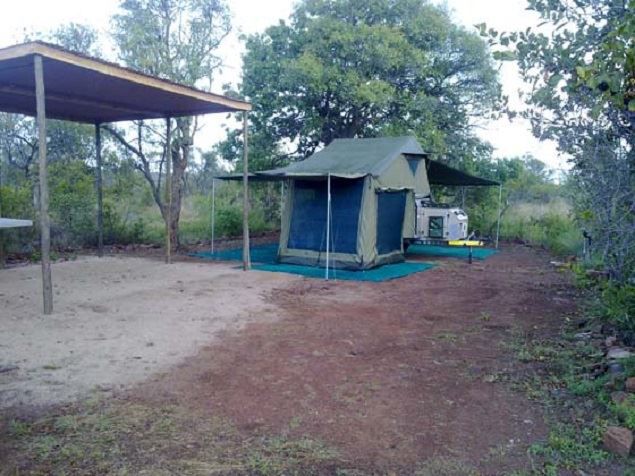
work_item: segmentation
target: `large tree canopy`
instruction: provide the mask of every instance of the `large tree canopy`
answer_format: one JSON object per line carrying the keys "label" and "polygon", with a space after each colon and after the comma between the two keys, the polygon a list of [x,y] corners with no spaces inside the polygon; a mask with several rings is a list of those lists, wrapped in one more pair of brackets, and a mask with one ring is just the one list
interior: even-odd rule
{"label": "large tree canopy", "polygon": [[262,148],[262,162],[256,166],[278,165],[265,161],[278,150],[287,151],[289,159],[301,159],[338,137],[369,137],[386,134],[415,134],[429,151],[458,156],[475,154],[482,145],[472,134],[473,118],[489,115],[500,96],[499,84],[486,45],[478,36],[454,25],[445,9],[417,0],[304,0],[297,5],[290,20],[268,28],[265,32],[247,38],[241,94],[249,98],[255,108],[251,116],[255,146]]}

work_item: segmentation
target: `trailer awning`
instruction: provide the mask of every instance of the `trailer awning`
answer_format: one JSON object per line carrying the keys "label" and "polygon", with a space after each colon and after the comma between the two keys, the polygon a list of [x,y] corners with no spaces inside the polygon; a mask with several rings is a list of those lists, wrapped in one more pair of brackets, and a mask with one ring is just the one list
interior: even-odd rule
{"label": "trailer awning", "polygon": [[0,110],[32,116],[36,116],[35,83],[33,68],[34,55],[42,56],[44,75],[46,79],[46,117],[86,123],[104,123],[130,120],[190,116],[213,113],[251,110],[251,105],[246,102],[203,91],[164,79],[144,74],[119,65],[66,50],[58,46],[40,42],[32,42],[0,49]]}
{"label": "trailer awning", "polygon": [[455,186],[497,186],[501,184],[496,181],[471,175],[467,173],[434,160],[425,157],[429,183],[434,185]]}

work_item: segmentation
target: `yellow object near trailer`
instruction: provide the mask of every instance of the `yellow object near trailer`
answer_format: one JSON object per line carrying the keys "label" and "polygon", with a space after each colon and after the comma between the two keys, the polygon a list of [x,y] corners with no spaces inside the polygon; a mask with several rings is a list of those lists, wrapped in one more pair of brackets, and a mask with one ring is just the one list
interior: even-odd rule
{"label": "yellow object near trailer", "polygon": [[479,247],[484,246],[484,242],[479,240],[451,240],[446,243],[450,246],[462,246]]}

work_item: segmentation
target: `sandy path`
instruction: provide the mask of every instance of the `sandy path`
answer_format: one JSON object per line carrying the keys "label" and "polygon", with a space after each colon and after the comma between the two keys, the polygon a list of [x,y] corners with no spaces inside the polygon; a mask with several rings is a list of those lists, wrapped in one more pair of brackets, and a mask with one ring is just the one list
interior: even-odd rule
{"label": "sandy path", "polygon": [[109,392],[143,380],[153,373],[166,370],[197,351],[225,331],[235,330],[254,320],[263,321],[277,319],[276,307],[265,302],[262,294],[296,279],[282,274],[253,272],[245,274],[231,265],[187,262],[175,263],[168,267],[159,261],[140,258],[107,258],[83,257],[76,261],[53,264],[55,313],[51,316],[42,316],[40,266],[0,270],[0,408],[56,403],[70,400],[93,391]]}

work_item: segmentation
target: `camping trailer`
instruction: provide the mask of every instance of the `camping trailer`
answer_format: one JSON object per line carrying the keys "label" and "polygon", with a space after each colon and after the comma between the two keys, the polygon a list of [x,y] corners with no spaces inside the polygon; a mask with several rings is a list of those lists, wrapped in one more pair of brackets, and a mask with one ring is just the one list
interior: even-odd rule
{"label": "camping trailer", "polygon": [[468,216],[461,208],[440,205],[432,203],[429,197],[421,197],[415,197],[416,209],[415,239],[421,241],[445,241],[464,240],[468,238]]}

